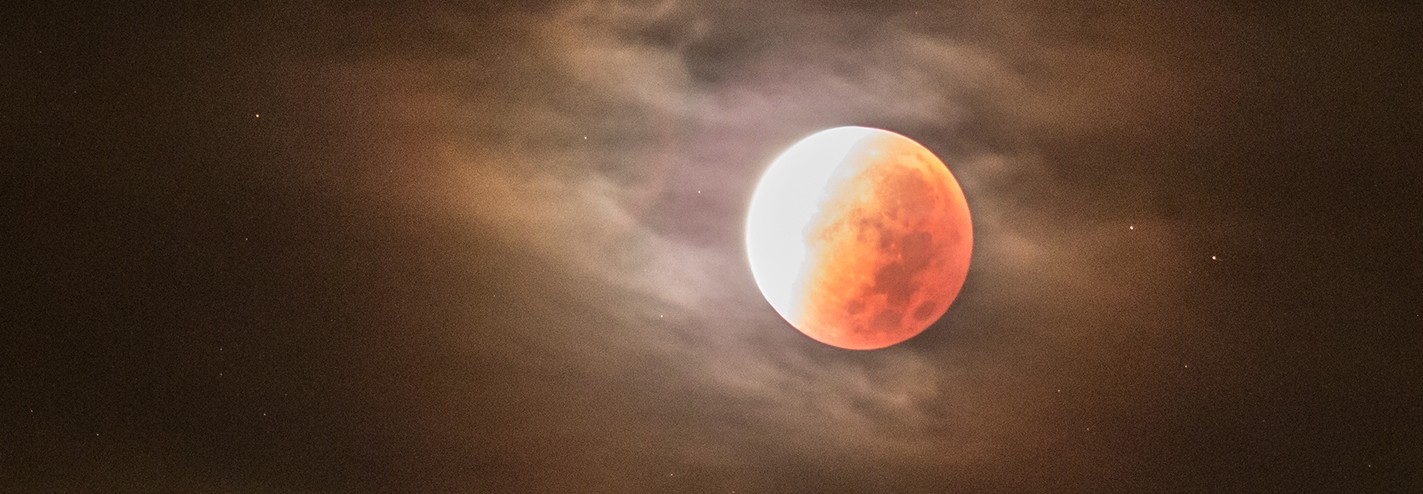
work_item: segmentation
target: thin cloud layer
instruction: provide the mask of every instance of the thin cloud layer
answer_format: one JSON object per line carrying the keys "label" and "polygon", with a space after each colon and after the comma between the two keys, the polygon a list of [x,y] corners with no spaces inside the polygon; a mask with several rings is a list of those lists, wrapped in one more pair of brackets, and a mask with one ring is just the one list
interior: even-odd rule
{"label": "thin cloud layer", "polygon": [[[6,307],[6,442],[0,446],[0,490],[20,492],[906,492],[1406,491],[1419,480],[1417,385],[1417,204],[1417,9],[1397,2],[1201,3],[1048,2],[538,0],[514,2],[206,2],[187,5],[25,6],[3,19],[13,34],[12,172],[6,175]],[[888,349],[861,353],[827,347],[797,333],[764,301],[746,265],[743,232],[749,199],[767,163],[812,131],[843,125],[879,126],[911,137],[939,155],[961,183],[973,215],[975,248],[967,283],[947,314],[921,335]]]}
{"label": "thin cloud layer", "polygon": [[[909,487],[952,479],[957,486],[1001,480],[983,465],[1025,462],[1058,446],[1025,438],[1053,434],[1053,424],[1040,423],[1045,400],[1061,397],[1044,376],[1065,372],[1094,373],[1105,388],[1130,387],[1143,377],[1112,374],[1112,353],[1160,346],[1180,278],[1175,240],[1151,210],[1132,206],[1156,192],[1149,185],[1104,196],[1070,178],[1076,172],[1044,153],[1044,143],[1121,130],[1121,112],[1153,102],[1147,93],[1175,90],[1150,62],[1116,40],[1085,39],[1037,47],[1023,30],[1052,24],[1025,8],[965,9],[939,23],[922,21],[914,7],[869,10],[811,5],[701,5],[689,2],[579,2],[524,11],[485,26],[500,45],[423,60],[359,59],[345,71],[352,84],[380,86],[379,100],[398,111],[393,129],[406,138],[387,151],[409,187],[394,206],[452,221],[469,235],[493,240],[503,250],[545,267],[527,272],[525,293],[510,292],[508,324],[478,318],[443,335],[475,361],[489,358],[481,344],[495,332],[520,343],[504,350],[545,354],[543,363],[521,363],[512,386],[546,388],[528,401],[541,412],[520,418],[538,425],[505,430],[468,422],[469,412],[453,408],[426,418],[467,441],[493,443],[491,455],[515,455],[532,439],[556,437],[578,449],[610,448],[602,464],[580,457],[546,459],[554,464],[508,462],[517,479],[556,488],[548,470],[618,486],[664,468],[675,478],[695,472],[720,484],[784,488],[742,474],[772,464],[851,485]],[[740,234],[745,204],[764,165],[785,146],[815,129],[850,124],[881,126],[915,137],[942,156],[966,189],[976,222],[976,252],[968,286],[944,320],[907,345],[879,352],[838,352],[797,335],[761,299],[744,264]],[[1124,248],[1154,251],[1153,266],[1121,257]],[[550,372],[574,372],[582,385],[537,378]],[[1125,409],[1082,410],[1082,417],[1115,417]],[[451,26],[475,24],[455,12],[439,12]],[[1082,77],[1114,80],[1108,88],[1083,87]],[[417,164],[400,159],[421,149],[431,155]],[[907,475],[874,474],[887,462]],[[1159,276],[1149,279],[1122,278],[1143,269]],[[641,486],[656,490],[664,477]]]}

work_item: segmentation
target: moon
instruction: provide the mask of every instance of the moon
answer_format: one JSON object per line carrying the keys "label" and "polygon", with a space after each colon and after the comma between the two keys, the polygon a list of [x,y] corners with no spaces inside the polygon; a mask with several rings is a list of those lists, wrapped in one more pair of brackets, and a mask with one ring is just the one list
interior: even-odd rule
{"label": "moon", "polygon": [[969,268],[972,246],[972,224],[967,202],[960,186],[943,162],[921,144],[894,132],[865,127],[839,127],[817,132],[795,143],[775,159],[761,177],[751,199],[746,226],[747,256],[756,284],[769,303],[791,325],[814,340],[843,349],[868,350],[889,347],[918,335],[943,315],[960,292]]}

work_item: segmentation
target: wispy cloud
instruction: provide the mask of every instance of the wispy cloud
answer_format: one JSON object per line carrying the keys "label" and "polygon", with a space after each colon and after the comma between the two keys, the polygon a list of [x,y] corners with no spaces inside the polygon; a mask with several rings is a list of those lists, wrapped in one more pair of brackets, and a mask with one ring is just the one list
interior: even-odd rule
{"label": "wispy cloud", "polygon": [[[353,82],[382,81],[381,98],[399,112],[396,125],[406,137],[390,153],[409,185],[403,208],[466,222],[469,234],[488,237],[595,285],[562,287],[545,295],[558,301],[544,317],[584,319],[583,311],[595,311],[596,334],[540,334],[534,337],[559,367],[588,373],[606,394],[628,393],[619,376],[645,374],[619,409],[637,438],[682,434],[685,461],[730,464],[753,461],[708,458],[709,450],[772,458],[805,455],[793,462],[810,469],[856,450],[932,468],[967,467],[992,455],[1031,454],[989,439],[1042,431],[1032,422],[1029,390],[1004,390],[1031,384],[1025,372],[1075,366],[1061,359],[1113,350],[1099,341],[1125,337],[1119,331],[1160,332],[1157,318],[1134,318],[1111,306],[1144,307],[1156,315],[1170,311],[1174,266],[1162,265],[1155,280],[1123,280],[1113,265],[1139,263],[1119,254],[1145,241],[1170,254],[1176,241],[1149,209],[1127,207],[1150,189],[1099,198],[1044,146],[1052,138],[1118,130],[1131,105],[1150,103],[1142,84],[1168,82],[1146,61],[1113,43],[1037,46],[1021,30],[1052,25],[1028,10],[965,10],[924,22],[913,8],[839,9],[795,2],[776,5],[583,1],[520,13],[487,27],[498,46],[413,62],[382,59],[356,61]],[[764,305],[744,266],[740,235],[746,200],[767,160],[800,136],[819,128],[846,124],[881,125],[917,138],[943,156],[968,193],[976,224],[976,253],[968,288],[943,321],[909,345],[872,353],[835,352],[803,339]],[[571,409],[557,409],[543,426],[588,444],[609,440]],[[397,162],[411,149],[437,150],[419,164]],[[688,408],[660,403],[684,399],[703,405]],[[1084,85],[1084,75],[1113,83],[1098,87]],[[497,330],[547,332],[549,328],[503,327]],[[449,427],[471,426],[449,416]]]}

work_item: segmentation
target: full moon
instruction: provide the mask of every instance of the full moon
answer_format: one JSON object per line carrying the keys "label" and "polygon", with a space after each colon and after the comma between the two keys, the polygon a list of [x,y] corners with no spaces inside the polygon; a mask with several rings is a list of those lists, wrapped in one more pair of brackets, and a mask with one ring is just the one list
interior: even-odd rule
{"label": "full moon", "polygon": [[966,277],[972,250],[972,226],[968,206],[959,184],[941,160],[917,142],[893,132],[865,127],[840,127],[817,132],[795,143],[772,162],[753,192],[746,227],[747,257],[758,288],[775,310],[796,329],[822,343],[846,349],[867,350],[887,347],[915,337],[940,318],[957,296]]}

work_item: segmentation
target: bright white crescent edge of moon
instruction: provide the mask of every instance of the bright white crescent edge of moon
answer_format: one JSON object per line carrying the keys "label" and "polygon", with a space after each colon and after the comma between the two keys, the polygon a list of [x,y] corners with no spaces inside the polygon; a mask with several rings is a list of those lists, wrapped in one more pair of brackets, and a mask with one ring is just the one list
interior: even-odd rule
{"label": "bright white crescent edge of moon", "polygon": [[863,127],[838,127],[815,133],[798,141],[772,161],[753,192],[746,225],[746,251],[753,276],[759,289],[775,310],[789,322],[799,321],[802,309],[797,291],[805,273],[807,252],[804,229],[819,212],[827,183],[848,158],[850,153],[862,140],[878,135],[898,135],[888,131]]}

